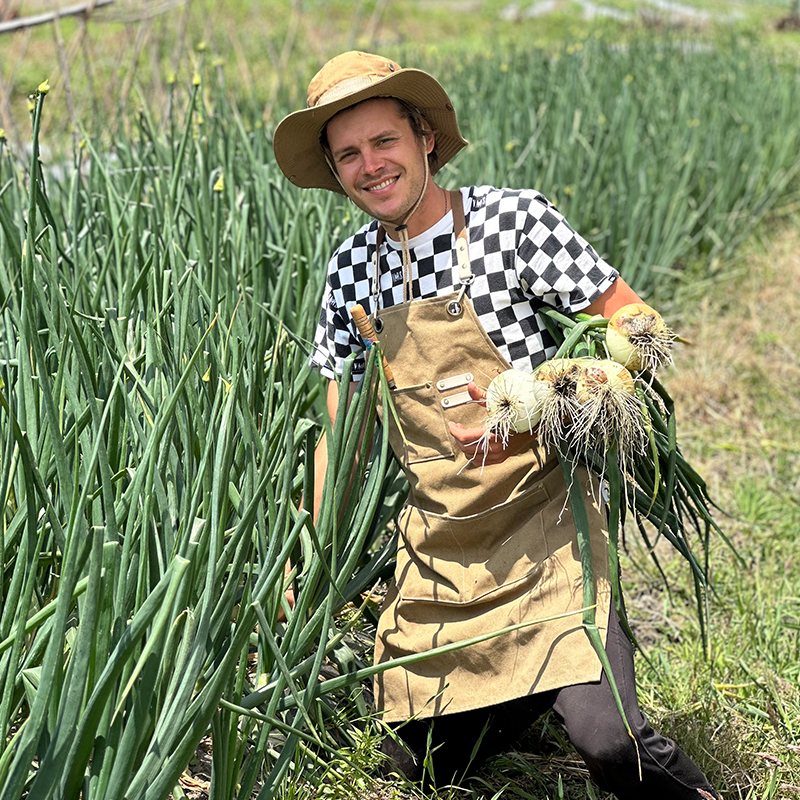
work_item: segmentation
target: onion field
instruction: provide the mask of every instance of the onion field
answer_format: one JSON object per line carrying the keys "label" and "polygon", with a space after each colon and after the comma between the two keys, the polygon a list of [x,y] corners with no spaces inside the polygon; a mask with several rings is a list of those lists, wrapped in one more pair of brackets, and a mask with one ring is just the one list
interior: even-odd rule
{"label": "onion field", "polygon": [[[273,160],[269,131],[219,69],[207,68],[188,85],[172,84],[169,107],[142,107],[115,126],[113,138],[88,130],[73,149],[41,138],[42,119],[62,113],[58,92],[33,85],[29,151],[0,141],[0,800],[122,800],[359,797],[412,797],[411,789],[372,781],[379,724],[370,717],[370,645],[383,586],[393,570],[392,520],[407,489],[373,413],[380,386],[373,358],[355,402],[338,417],[327,474],[314,474],[313,445],[327,428],[323,383],[307,364],[330,252],[363,218],[345,199],[289,186]],[[391,55],[432,72],[449,89],[470,147],[440,174],[446,188],[472,183],[539,188],[643,296],[666,307],[692,282],[726,281],[726,268],[765,224],[800,198],[800,73],[795,60],[744,46],[683,47],[671,39],[647,37],[617,47],[591,38],[554,53],[522,48],[458,57],[400,51]],[[601,797],[599,790],[560,778],[532,789],[496,786],[479,797]],[[760,785],[721,785],[727,797],[794,797],[768,774]],[[321,481],[326,488],[316,526],[303,502]],[[207,753],[207,781],[196,795],[190,780],[200,751]],[[796,746],[800,718],[779,723]],[[797,622],[785,632],[797,656]],[[290,581],[297,601],[291,609],[283,596]]]}

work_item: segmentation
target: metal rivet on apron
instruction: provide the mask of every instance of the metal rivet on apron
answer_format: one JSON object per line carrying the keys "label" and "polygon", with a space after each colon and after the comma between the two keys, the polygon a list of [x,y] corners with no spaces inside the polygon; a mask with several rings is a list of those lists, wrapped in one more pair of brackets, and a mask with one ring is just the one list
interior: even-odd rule
{"label": "metal rivet on apron", "polygon": [[462,312],[462,304],[457,301],[452,301],[447,305],[447,310],[450,315],[455,317],[459,316]]}
{"label": "metal rivet on apron", "polygon": [[382,332],[383,328],[383,322],[380,318],[376,318],[373,324],[373,328],[376,333]]}

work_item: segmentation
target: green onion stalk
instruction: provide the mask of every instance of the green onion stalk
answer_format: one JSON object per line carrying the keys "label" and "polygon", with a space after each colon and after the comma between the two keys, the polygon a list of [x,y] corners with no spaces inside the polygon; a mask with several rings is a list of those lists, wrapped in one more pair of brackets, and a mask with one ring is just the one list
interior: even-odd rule
{"label": "green onion stalk", "polygon": [[[716,507],[709,497],[705,483],[685,459],[678,445],[674,403],[653,372],[658,364],[670,361],[673,336],[656,312],[638,303],[619,311],[610,319],[582,314],[570,317],[552,309],[543,309],[543,319],[558,348],[554,356],[533,372],[534,383],[546,387],[540,409],[539,436],[545,444],[555,449],[567,486],[576,529],[583,576],[583,625],[606,674],[626,730],[635,742],[597,624],[592,548],[585,495],[574,473],[583,464],[598,478],[598,503],[603,497],[607,509],[609,574],[612,602],[625,632],[636,642],[625,612],[620,583],[619,536],[627,511],[633,515],[650,554],[663,576],[653,545],[663,536],[686,559],[692,574],[704,651],[708,653],[707,594],[709,590],[708,549],[711,530],[725,539],[711,512]],[[650,522],[656,532],[652,541],[643,523]],[[614,362],[612,355],[626,363]]]}
{"label": "green onion stalk", "polygon": [[[585,438],[567,427],[557,443],[559,458],[570,476],[579,463],[585,464],[600,480],[606,493],[609,519],[609,555],[613,603],[630,635],[630,630],[624,611],[619,582],[619,532],[627,513],[631,514],[660,573],[664,575],[654,550],[655,544],[662,538],[667,540],[687,562],[694,582],[698,617],[704,650],[708,652],[707,596],[709,589],[708,547],[712,532],[731,544],[714,518],[713,510],[720,510],[710,497],[705,482],[685,458],[679,445],[674,403],[667,390],[650,370],[630,368],[624,394],[637,432],[632,445],[625,441],[626,429],[605,431],[603,435]],[[606,343],[609,319],[582,314],[570,317],[551,308],[542,311],[548,329],[558,346],[554,359],[591,358],[583,366],[604,363],[610,358]],[[583,515],[578,507],[584,500],[573,492],[570,499],[577,519]],[[650,523],[655,534],[648,534],[645,523]]]}

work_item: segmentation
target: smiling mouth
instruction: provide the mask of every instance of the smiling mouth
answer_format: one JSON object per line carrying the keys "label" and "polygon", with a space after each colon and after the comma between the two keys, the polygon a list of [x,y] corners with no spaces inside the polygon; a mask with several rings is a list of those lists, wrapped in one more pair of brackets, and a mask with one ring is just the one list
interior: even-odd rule
{"label": "smiling mouth", "polygon": [[387,179],[375,185],[367,187],[364,187],[364,190],[368,192],[373,192],[381,190],[388,187],[394,183],[399,179],[396,175],[395,177]]}

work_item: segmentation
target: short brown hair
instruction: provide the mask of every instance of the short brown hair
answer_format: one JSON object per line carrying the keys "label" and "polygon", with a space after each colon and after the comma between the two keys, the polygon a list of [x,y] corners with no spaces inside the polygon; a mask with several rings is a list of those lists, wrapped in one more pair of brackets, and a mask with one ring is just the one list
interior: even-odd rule
{"label": "short brown hair", "polygon": [[[414,136],[418,139],[423,139],[429,135],[435,135],[435,131],[420,110],[413,104],[405,100],[394,97],[387,97],[396,103],[400,117],[407,120]],[[330,166],[334,163],[327,136],[327,123],[320,133],[320,144]],[[434,174],[438,169],[439,159],[436,142],[434,137],[434,147],[427,156],[430,173]],[[347,108],[354,108],[356,104]]]}

